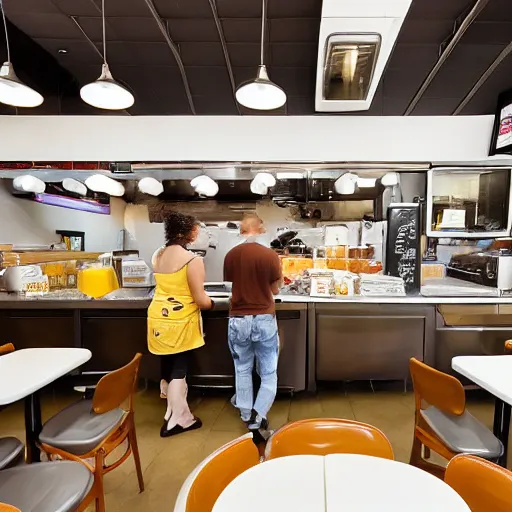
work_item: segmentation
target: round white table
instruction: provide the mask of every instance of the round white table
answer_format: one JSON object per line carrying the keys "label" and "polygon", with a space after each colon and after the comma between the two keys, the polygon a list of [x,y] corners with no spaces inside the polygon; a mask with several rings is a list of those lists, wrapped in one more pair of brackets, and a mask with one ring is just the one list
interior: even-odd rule
{"label": "round white table", "polygon": [[460,496],[441,480],[417,468],[395,461],[360,455],[340,454],[341,455],[284,457],[265,462],[246,471],[227,486],[216,502],[213,512],[262,512],[281,512],[285,510],[312,512],[408,512],[470,512],[469,508]]}

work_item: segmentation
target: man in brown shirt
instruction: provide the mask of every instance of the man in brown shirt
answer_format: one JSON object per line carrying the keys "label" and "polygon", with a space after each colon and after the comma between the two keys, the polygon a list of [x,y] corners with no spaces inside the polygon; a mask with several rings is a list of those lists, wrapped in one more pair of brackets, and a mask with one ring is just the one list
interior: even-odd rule
{"label": "man in brown shirt", "polygon": [[[279,258],[275,252],[257,242],[257,238],[265,232],[262,220],[254,214],[245,217],[241,225],[241,234],[247,239],[227,254],[224,263],[224,280],[232,283],[232,296],[228,334],[229,347],[233,357],[236,377],[236,393],[232,400],[233,405],[240,410],[241,417],[251,430],[268,429],[267,415],[274,401],[277,389],[277,369],[279,345],[278,329],[275,314],[274,295],[278,294],[282,281],[281,267]],[[255,360],[257,372],[262,380],[255,401],[253,393],[253,370]]]}

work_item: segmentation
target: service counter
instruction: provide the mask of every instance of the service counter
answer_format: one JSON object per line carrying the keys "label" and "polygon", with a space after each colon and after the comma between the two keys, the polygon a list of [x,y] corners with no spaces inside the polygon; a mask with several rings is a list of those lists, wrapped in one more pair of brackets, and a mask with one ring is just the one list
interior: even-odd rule
{"label": "service counter", "polygon": [[[292,296],[278,296],[276,305],[281,344],[279,370],[279,388],[289,391],[315,390],[317,381],[368,380],[403,380],[408,378],[408,362],[410,357],[416,357],[444,371],[450,372],[451,358],[456,355],[499,354],[504,352],[504,342],[512,336],[512,298],[486,297],[363,297],[334,300]],[[142,378],[158,381],[161,377],[158,358],[147,353],[146,340],[146,311],[150,300],[72,300],[26,299],[0,293],[0,330],[4,342],[11,341],[19,348],[42,346],[76,346],[91,349],[93,356],[83,368],[84,372],[100,374],[126,364],[137,350],[145,354],[141,370]],[[203,313],[206,346],[195,353],[189,379],[192,386],[229,388],[234,384],[233,366],[227,343],[228,310],[227,306]]]}

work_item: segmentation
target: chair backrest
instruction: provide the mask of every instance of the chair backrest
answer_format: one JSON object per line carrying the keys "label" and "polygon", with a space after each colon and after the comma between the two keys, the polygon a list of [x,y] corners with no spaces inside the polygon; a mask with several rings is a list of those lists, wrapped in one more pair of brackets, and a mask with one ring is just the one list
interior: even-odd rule
{"label": "chair backrest", "polygon": [[213,453],[198,466],[189,476],[181,488],[175,505],[174,512],[211,512],[216,501],[224,489],[240,474],[259,463],[259,453],[250,433],[249,433],[223,446]]}
{"label": "chair backrest", "polygon": [[298,455],[323,455],[344,453],[368,455],[394,460],[394,456],[392,447],[389,441],[381,431],[371,425],[349,420],[334,418],[330,419],[310,419],[289,423],[274,433],[267,444],[265,452],[266,459],[272,459],[285,456]]}
{"label": "chair backrest", "polygon": [[11,505],[0,503],[0,512],[21,512],[19,509]]}
{"label": "chair backrest", "polygon": [[9,353],[13,352],[15,349],[14,345],[11,343],[5,343],[7,344],[0,345],[0,356]]}
{"label": "chair backrest", "polygon": [[449,462],[445,475],[445,482],[453,488],[464,500],[473,512],[512,512],[512,472],[484,459],[470,455],[458,455]]}
{"label": "chair backrest", "polygon": [[142,354],[137,353],[131,362],[123,367],[113,371],[102,377],[98,383],[94,393],[92,406],[95,413],[100,414],[105,413],[122,405],[125,401],[129,400],[129,411],[133,411],[133,397],[138,380],[138,376]]}
{"label": "chair backrest", "polygon": [[452,376],[437,370],[421,362],[414,358],[410,358],[410,369],[416,400],[416,409],[419,410],[422,405],[422,401],[437,408],[446,413],[457,415],[462,415],[465,410],[465,393],[462,385],[459,380]]}

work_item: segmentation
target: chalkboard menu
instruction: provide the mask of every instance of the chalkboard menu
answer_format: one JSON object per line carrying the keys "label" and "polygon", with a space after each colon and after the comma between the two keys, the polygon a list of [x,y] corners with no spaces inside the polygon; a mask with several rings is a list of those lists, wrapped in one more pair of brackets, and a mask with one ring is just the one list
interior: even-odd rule
{"label": "chalkboard menu", "polygon": [[420,205],[415,203],[395,203],[388,206],[388,224],[386,246],[386,275],[400,277],[404,280],[406,293],[416,293],[420,292],[421,272],[421,256],[420,252],[421,226]]}

